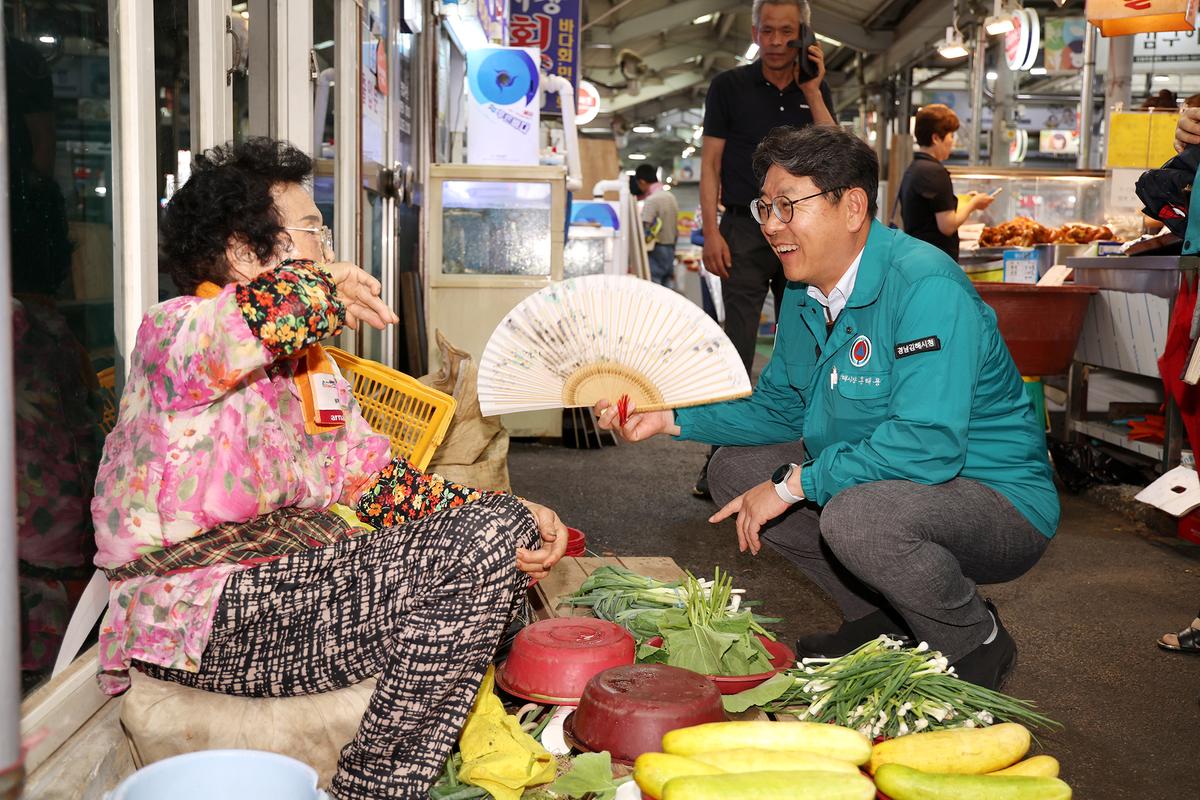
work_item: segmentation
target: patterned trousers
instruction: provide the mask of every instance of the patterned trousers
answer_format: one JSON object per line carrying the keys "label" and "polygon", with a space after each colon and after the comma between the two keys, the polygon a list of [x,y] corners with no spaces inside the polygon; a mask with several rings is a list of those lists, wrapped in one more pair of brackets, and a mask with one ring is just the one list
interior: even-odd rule
{"label": "patterned trousers", "polygon": [[515,566],[516,547],[537,548],[539,535],[531,513],[512,495],[489,497],[409,523],[271,562],[233,575],[224,590],[198,674],[138,663],[150,676],[210,691],[252,697],[304,695],[339,689],[376,675],[379,682],[353,740],[343,749],[330,790],[338,800],[365,798],[425,798],[453,748],[487,666],[528,582]]}

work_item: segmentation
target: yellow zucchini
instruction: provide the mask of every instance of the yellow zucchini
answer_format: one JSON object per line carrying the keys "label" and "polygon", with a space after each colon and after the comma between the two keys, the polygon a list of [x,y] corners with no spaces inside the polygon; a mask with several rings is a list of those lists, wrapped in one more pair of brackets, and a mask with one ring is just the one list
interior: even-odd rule
{"label": "yellow zucchini", "polygon": [[1072,793],[1070,787],[1058,778],[1014,775],[984,775],[938,774],[924,772],[898,764],[884,764],[875,775],[875,786],[893,800],[1070,800]]}
{"label": "yellow zucchini", "polygon": [[703,776],[688,776],[671,779],[666,785],[662,800],[873,800],[876,791],[870,779],[860,773],[805,771],[799,772],[777,771]]}
{"label": "yellow zucchini", "polygon": [[634,781],[645,794],[657,800],[662,797],[663,789],[666,782],[674,778],[683,776],[721,774],[724,770],[683,756],[660,753],[644,753],[635,759],[633,775]]}
{"label": "yellow zucchini", "polygon": [[1048,755],[1037,755],[1018,762],[1006,768],[988,773],[986,774],[995,776],[1002,775],[1016,775],[1050,777],[1058,777],[1060,770],[1059,762],[1053,757]]}
{"label": "yellow zucchini", "polygon": [[994,771],[1014,764],[1028,752],[1031,742],[1031,735],[1027,729],[1017,723],[1005,723],[985,728],[964,728],[942,731],[917,733],[881,742],[874,747],[870,755],[869,770],[873,775],[883,764],[894,763],[933,773],[980,774]]}
{"label": "yellow zucchini", "polygon": [[829,724],[793,721],[730,721],[704,724],[668,732],[664,735],[662,745],[665,752],[683,755],[739,748],[758,748],[772,750],[794,750],[810,752],[859,765],[867,761],[871,753],[871,743],[862,733],[846,728]]}
{"label": "yellow zucchini", "polygon": [[769,771],[821,771],[851,773],[859,773],[858,767],[848,762],[809,752],[797,751],[770,750],[759,748],[739,748],[728,750],[692,754],[689,758],[730,773],[739,773]]}

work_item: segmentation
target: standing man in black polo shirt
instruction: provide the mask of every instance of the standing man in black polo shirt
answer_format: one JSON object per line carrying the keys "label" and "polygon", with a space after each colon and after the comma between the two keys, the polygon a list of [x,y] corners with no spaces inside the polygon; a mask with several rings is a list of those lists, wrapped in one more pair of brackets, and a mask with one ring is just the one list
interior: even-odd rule
{"label": "standing man in black polo shirt", "polygon": [[[797,50],[786,45],[801,33],[801,25],[810,25],[811,13],[807,0],[754,0],[752,12],[754,42],[760,47],[758,61],[720,73],[712,82],[706,97],[700,190],[704,241],[703,256],[705,269],[722,279],[722,295],[725,308],[725,330],[749,372],[753,363],[759,319],[768,288],[773,292],[777,320],[785,282],[781,263],[750,214],[750,205],[761,193],[751,165],[753,151],[772,129],[780,126],[803,127],[813,124],[834,125],[831,94],[824,82],[825,68],[821,47],[814,45],[806,52],[816,70],[816,76],[801,83]],[[707,498],[707,461],[693,492]],[[718,204],[724,205],[725,214],[718,218]]]}
{"label": "standing man in black polo shirt", "polygon": [[971,193],[961,208],[953,188],[950,174],[942,163],[950,156],[955,144],[955,134],[961,123],[953,110],[941,104],[933,104],[920,108],[914,122],[914,136],[919,148],[901,181],[897,195],[905,233],[936,246],[957,261],[959,254],[959,229],[973,211],[986,209],[994,198],[989,194]]}

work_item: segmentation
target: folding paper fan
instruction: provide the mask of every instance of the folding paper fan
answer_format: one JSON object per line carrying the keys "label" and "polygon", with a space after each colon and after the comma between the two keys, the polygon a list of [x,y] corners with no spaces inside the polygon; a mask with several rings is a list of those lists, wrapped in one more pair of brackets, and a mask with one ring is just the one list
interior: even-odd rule
{"label": "folding paper fan", "polygon": [[488,415],[568,407],[590,407],[602,398],[615,402],[626,396],[638,410],[648,411],[704,404],[750,395],[751,383],[739,355],[721,328],[696,305],[672,290],[631,276],[590,275],[551,284],[524,300],[505,317],[490,337],[479,366],[478,391],[482,413]]}

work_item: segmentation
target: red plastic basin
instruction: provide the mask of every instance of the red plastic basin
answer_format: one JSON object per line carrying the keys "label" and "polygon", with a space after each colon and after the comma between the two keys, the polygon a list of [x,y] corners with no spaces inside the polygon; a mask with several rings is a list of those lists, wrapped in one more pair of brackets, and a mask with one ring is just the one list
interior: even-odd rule
{"label": "red plastic basin", "polygon": [[586,535],[581,531],[572,527],[568,527],[568,540],[566,550],[564,555],[568,557],[577,557],[585,555],[586,551]]}
{"label": "red plastic basin", "polygon": [[984,301],[995,311],[999,330],[1021,374],[1027,376],[1059,375],[1069,369],[1086,315],[1091,296],[1098,291],[1097,287],[1079,285],[1075,286],[1043,287],[1028,284],[976,283],[975,287]]}
{"label": "red plastic basin", "polygon": [[611,667],[634,663],[635,645],[633,637],[624,628],[607,621],[585,617],[566,617],[538,621],[522,629],[515,638],[508,659],[497,669],[496,682],[501,689],[518,697],[545,704],[564,705],[577,704],[589,680],[598,673]]}
{"label": "red plastic basin", "polygon": [[672,730],[726,719],[720,693],[712,682],[697,673],[661,664],[636,664],[607,670],[595,676],[586,687],[577,709],[564,722],[564,733],[581,749],[596,752],[607,750],[616,763],[629,764],[644,752],[660,752],[663,735]]}
{"label": "red plastic basin", "polygon": [[[771,640],[759,634],[758,638],[768,652],[773,669],[771,671],[742,676],[731,676],[709,675],[704,676],[716,685],[722,695],[735,694],[757,686],[772,677],[780,671],[791,667],[795,662],[795,656],[791,649],[781,642]],[[661,646],[663,637],[655,636],[645,642],[652,646]]]}

